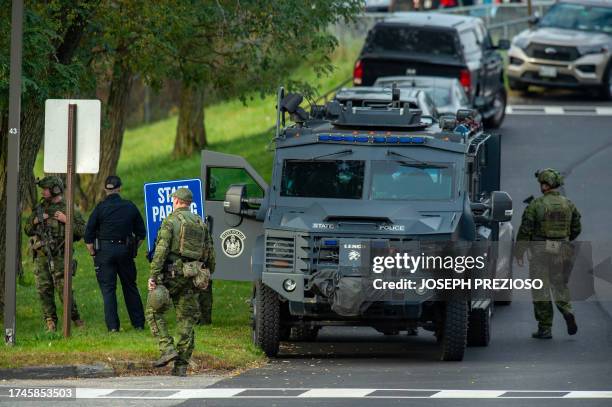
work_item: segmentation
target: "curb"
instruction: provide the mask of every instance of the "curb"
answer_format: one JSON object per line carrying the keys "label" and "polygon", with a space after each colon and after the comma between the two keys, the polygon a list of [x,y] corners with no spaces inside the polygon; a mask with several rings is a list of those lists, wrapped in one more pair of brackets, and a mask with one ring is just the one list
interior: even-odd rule
{"label": "curb", "polygon": [[52,366],[44,366],[26,367],[10,369],[0,369],[0,380],[13,379],[54,379],[77,378],[99,378],[115,376],[116,374],[115,369],[108,365],[104,364],[95,364],[93,365],[74,365]]}

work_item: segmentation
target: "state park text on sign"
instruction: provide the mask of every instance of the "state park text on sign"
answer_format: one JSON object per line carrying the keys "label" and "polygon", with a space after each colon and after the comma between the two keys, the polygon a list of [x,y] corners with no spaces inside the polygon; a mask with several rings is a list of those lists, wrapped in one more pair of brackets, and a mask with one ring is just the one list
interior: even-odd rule
{"label": "state park text on sign", "polygon": [[147,234],[148,250],[151,251],[154,246],[158,230],[165,218],[172,213],[173,209],[172,200],[172,194],[179,188],[189,188],[194,196],[190,208],[192,212],[204,217],[204,211],[202,201],[202,192],[200,179],[188,179],[186,180],[178,180],[148,183],[144,184],[145,210],[146,216]]}

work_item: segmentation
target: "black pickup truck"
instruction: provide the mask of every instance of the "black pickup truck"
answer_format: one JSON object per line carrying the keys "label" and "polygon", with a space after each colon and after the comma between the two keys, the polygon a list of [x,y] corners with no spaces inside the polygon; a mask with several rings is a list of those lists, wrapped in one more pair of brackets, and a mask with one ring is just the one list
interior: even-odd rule
{"label": "black pickup truck", "polygon": [[369,32],[363,48],[354,68],[354,86],[372,86],[379,77],[407,75],[421,75],[457,78],[465,89],[472,105],[480,111],[485,121],[485,126],[496,128],[500,126],[505,116],[506,96],[503,73],[503,59],[497,50],[509,48],[509,40],[500,40],[497,46],[493,45],[487,30],[480,18],[437,13],[415,12],[397,13],[392,17],[376,24]]}

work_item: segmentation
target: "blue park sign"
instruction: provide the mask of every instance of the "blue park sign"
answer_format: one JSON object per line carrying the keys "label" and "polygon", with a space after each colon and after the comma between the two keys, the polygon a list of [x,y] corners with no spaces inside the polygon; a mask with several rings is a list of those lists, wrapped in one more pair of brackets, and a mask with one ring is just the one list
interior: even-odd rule
{"label": "blue park sign", "polygon": [[154,246],[158,230],[162,222],[173,210],[172,199],[171,195],[179,188],[189,188],[193,195],[193,200],[190,208],[192,212],[204,217],[204,210],[202,200],[201,179],[188,179],[186,180],[178,180],[148,183],[144,184],[144,192],[146,219],[148,250],[151,251]]}

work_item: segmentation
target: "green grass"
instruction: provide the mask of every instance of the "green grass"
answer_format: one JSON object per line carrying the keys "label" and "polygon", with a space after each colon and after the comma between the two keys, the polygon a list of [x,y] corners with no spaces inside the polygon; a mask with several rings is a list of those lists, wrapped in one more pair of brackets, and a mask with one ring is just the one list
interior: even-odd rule
{"label": "green grass", "polygon": [[[125,368],[126,362],[133,362],[137,365],[157,357],[157,342],[148,331],[134,331],[130,326],[120,287],[117,293],[122,332],[115,334],[107,333],[104,323],[102,298],[96,281],[91,258],[87,255],[83,242],[76,243],[76,258],[80,266],[74,281],[75,297],[81,314],[87,325],[84,329],[73,329],[71,339],[64,339],[59,333],[53,334],[45,333],[38,299],[34,284],[32,261],[24,249],[24,277],[17,291],[17,344],[13,347],[0,347],[0,367],[103,362],[116,366],[120,370]],[[249,299],[251,292],[251,283],[219,281],[214,284],[213,325],[196,328],[196,344],[193,360],[200,371],[208,369],[241,369],[260,364],[266,358],[251,343]],[[135,201],[144,215],[143,183],[185,178],[198,178],[200,174],[200,158],[199,153],[187,159],[175,160],[171,157],[176,128],[176,117],[126,131],[118,171],[124,182],[122,197]],[[243,155],[266,180],[270,179],[273,153],[266,150],[272,134],[269,130],[275,121],[275,98],[271,96],[263,99],[256,97],[245,106],[237,99],[206,108],[206,127],[210,150]],[[337,52],[333,59],[337,68],[332,76],[317,78],[309,67],[303,67],[296,70],[295,77],[307,81],[323,93],[350,76],[358,48],[354,46]],[[138,284],[144,301],[146,297],[146,283],[149,266],[142,249],[136,261],[138,272]],[[42,163],[40,158],[36,166],[36,173],[41,176]],[[174,313],[169,311],[170,323],[174,327]],[[58,314],[61,322],[61,306],[57,300]]]}

